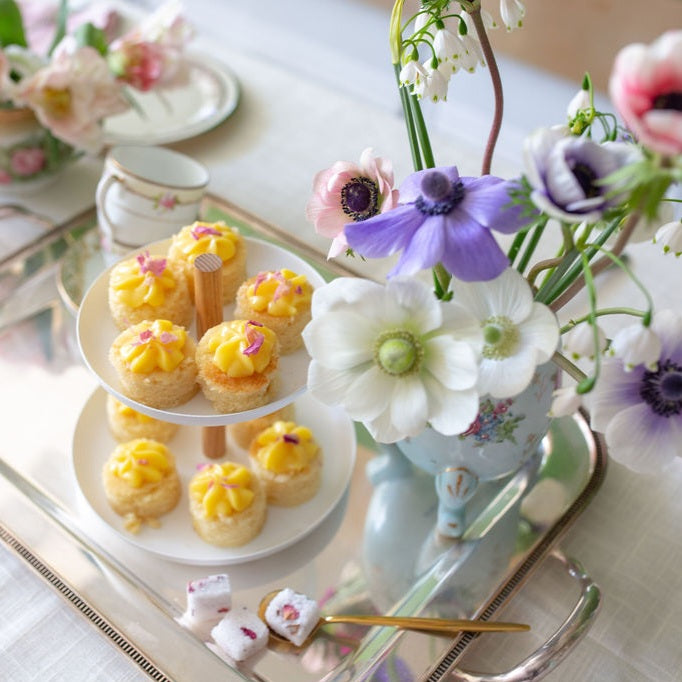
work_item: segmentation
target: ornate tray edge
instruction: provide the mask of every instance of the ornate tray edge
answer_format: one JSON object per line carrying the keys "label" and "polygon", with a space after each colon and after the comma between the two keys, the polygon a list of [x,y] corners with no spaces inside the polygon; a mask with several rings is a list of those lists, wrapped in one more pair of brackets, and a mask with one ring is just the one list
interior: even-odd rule
{"label": "ornate tray edge", "polygon": [[8,549],[12,550],[16,555],[29,565],[40,578],[57,592],[72,607],[79,612],[125,655],[137,664],[150,678],[159,682],[174,682],[163,672],[134,644],[84,599],[20,540],[0,522],[0,538]]}

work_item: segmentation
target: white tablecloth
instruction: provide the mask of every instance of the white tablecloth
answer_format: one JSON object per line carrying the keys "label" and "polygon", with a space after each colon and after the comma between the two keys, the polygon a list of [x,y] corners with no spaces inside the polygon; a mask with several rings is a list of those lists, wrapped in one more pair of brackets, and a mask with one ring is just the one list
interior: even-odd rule
{"label": "white tablecloth", "polygon": [[[387,49],[387,12],[348,0],[300,0],[296,3],[195,0],[186,3],[199,33],[193,47],[223,61],[238,75],[243,90],[238,111],[215,130],[172,146],[205,162],[211,171],[210,190],[304,238],[324,252],[327,243],[312,233],[303,213],[314,173],[338,159],[355,160],[366,145],[393,160],[398,180],[410,172],[410,161]],[[576,651],[546,678],[555,682],[574,680],[673,682],[682,679],[682,544],[677,524],[682,515],[682,460],[663,477],[638,476],[612,462],[603,488],[563,542],[564,549],[582,562],[604,591],[604,605],[596,622]],[[36,577],[23,563],[0,546],[0,679],[15,682],[34,680],[135,680],[147,677]],[[510,176],[519,166],[521,139],[536,126],[563,121],[565,106],[578,84],[568,83],[502,59],[507,98],[507,113],[493,172]],[[447,105],[427,108],[427,117],[433,126],[437,158],[443,163],[455,163],[466,173],[477,173],[486,133],[491,100],[485,72],[456,76]],[[531,622],[539,644],[559,625],[575,601],[574,586],[549,566],[542,569],[505,612],[505,617]],[[92,204],[102,160],[86,158],[38,198],[31,199],[33,209],[61,220]],[[634,267],[663,305],[680,307],[679,272],[671,258],[658,268],[654,247],[644,246],[631,250]],[[510,647],[477,651],[469,666],[487,669],[517,662]],[[616,288],[622,294],[621,280],[603,289],[604,304]]]}

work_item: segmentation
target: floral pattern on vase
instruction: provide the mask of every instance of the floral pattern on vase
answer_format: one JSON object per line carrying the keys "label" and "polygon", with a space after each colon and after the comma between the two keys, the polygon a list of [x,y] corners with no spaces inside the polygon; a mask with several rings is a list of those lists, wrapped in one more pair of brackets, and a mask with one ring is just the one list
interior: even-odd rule
{"label": "floral pattern on vase", "polygon": [[531,383],[522,393],[513,398],[497,400],[487,396],[481,398],[479,414],[467,431],[457,436],[444,436],[431,429],[427,429],[415,438],[406,439],[397,443],[397,448],[418,467],[433,475],[439,502],[437,528],[441,535],[460,538],[466,529],[466,506],[479,491],[481,483],[498,480],[514,474],[533,456],[542,456],[541,442],[548,430],[551,420],[548,414],[552,399],[552,394],[558,385],[559,369],[550,361],[538,367]]}
{"label": "floral pattern on vase", "polygon": [[78,154],[72,146],[56,138],[45,128],[41,126],[29,109],[0,109],[0,190],[7,190],[11,192],[32,191],[43,187],[49,182],[55,179],[68,162],[75,159]]}

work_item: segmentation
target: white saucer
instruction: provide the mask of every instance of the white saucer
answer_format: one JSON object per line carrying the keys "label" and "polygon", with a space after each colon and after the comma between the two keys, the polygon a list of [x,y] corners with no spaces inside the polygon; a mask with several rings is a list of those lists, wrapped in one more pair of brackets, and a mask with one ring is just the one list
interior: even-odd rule
{"label": "white saucer", "polygon": [[212,129],[233,113],[237,106],[240,92],[237,78],[225,65],[203,54],[188,54],[186,58],[188,71],[186,80],[181,86],[165,88],[161,91],[137,92],[132,93],[136,106],[121,114],[106,118],[104,125],[105,142],[109,145],[127,144],[163,145],[188,139]]}
{"label": "white saucer", "polygon": [[[280,357],[279,368],[279,382],[272,403],[246,412],[219,415],[200,392],[187,403],[167,410],[159,410],[134,401],[123,394],[117,374],[108,357],[110,346],[120,332],[114,324],[108,308],[108,294],[109,268],[101,273],[85,294],[79,310],[77,322],[77,336],[81,353],[87,365],[107,391],[113,394],[122,402],[145,414],[162,420],[183,424],[206,426],[221,425],[251,419],[268,414],[291,402],[305,391],[310,358],[304,348]],[[324,279],[311,265],[292,253],[274,244],[251,238],[245,238],[247,249],[247,276],[251,277],[261,271],[288,268],[300,274],[304,274],[314,288],[324,284]],[[136,254],[147,250],[153,255],[166,255],[171,240],[164,240],[149,245],[127,255],[130,259]],[[224,319],[231,319],[233,306],[225,306]],[[194,323],[189,329],[196,340]]]}
{"label": "white saucer", "polygon": [[[131,544],[170,560],[193,565],[225,565],[242,563],[268,556],[290,546],[309,534],[325,520],[342,500],[351,480],[356,454],[356,439],[353,424],[341,409],[326,407],[307,394],[295,402],[296,422],[310,427],[322,449],[324,459],[320,490],[310,501],[296,507],[270,507],[264,528],[254,540],[239,548],[219,548],[204,542],[193,530],[188,507],[188,484],[199,463],[208,461],[201,455],[201,428],[194,426],[182,426],[167,445],[174,455],[183,487],[181,500],[173,511],[161,517],[161,528],[142,527],[139,533],[134,535],[124,529],[123,519],[112,510],[106,501],[101,478],[103,465],[117,444],[108,428],[106,413],[106,393],[98,388],[85,403],[74,432],[72,447],[73,466],[78,486],[89,508],[106,524]],[[246,453],[229,439],[226,459],[246,464]]]}

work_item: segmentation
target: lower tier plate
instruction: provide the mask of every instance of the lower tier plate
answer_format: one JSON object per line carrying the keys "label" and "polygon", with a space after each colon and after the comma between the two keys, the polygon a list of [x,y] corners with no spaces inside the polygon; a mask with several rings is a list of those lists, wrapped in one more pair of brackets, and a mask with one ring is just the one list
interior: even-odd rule
{"label": "lower tier plate", "polygon": [[[130,543],[167,559],[194,565],[223,565],[241,563],[270,555],[292,545],[313,531],[340,503],[348,487],[354,467],[356,451],[355,432],[352,423],[341,410],[325,406],[306,393],[295,403],[296,421],[311,428],[322,449],[324,460],[320,489],[311,500],[295,507],[270,507],[264,527],[258,536],[244,546],[233,548],[220,548],[206,543],[194,531],[189,513],[187,487],[198,464],[208,461],[201,452],[201,427],[182,425],[167,446],[174,455],[182,483],[182,496],[174,510],[160,518],[161,526],[157,529],[144,524],[137,535],[124,530],[124,520],[111,509],[105,497],[102,482],[102,470],[105,462],[118,443],[111,434],[107,423],[105,390],[97,389],[85,404],[74,431],[72,452],[75,477],[83,499],[90,511]],[[248,465],[246,452],[229,439],[226,459]]]}

